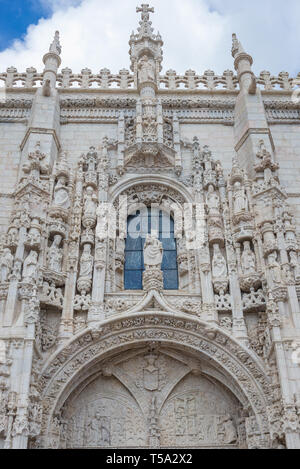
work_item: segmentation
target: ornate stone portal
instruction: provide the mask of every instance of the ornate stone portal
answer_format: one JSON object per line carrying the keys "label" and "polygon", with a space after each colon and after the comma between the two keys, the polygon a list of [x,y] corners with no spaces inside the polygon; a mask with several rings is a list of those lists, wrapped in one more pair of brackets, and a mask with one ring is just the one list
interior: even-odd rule
{"label": "ornate stone portal", "polygon": [[[220,78],[209,70],[200,76],[190,69],[181,77],[171,70],[162,75],[162,37],[154,32],[150,18],[153,9],[143,3],[138,31],[130,37],[131,73],[123,68],[117,76],[104,69],[96,76],[87,68],[77,75],[66,67],[59,73],[61,48],[58,31],[44,59],[45,68],[42,74],[31,68],[21,75],[12,66],[0,78],[5,81],[7,99],[0,103],[0,122],[7,140],[0,142],[1,156],[5,161],[2,183],[7,192],[0,194],[1,221],[0,246],[0,448],[102,448],[106,447],[245,448],[300,448],[300,310],[299,215],[300,197],[297,187],[288,195],[281,182],[290,176],[279,164],[286,159],[287,134],[296,137],[300,122],[300,106],[292,100],[292,79],[283,72],[276,78],[265,71],[255,78],[251,68],[253,61],[234,34],[232,52],[236,73],[227,70]],[[290,154],[295,157],[295,171],[300,172],[297,145],[291,142]],[[12,154],[19,165],[17,174],[12,164],[6,177],[5,168]],[[132,217],[135,223],[132,240],[127,236]],[[130,289],[126,290],[125,276],[129,271]],[[9,185],[14,173],[14,186]]]}
{"label": "ornate stone portal", "polygon": [[225,391],[215,379],[203,376],[199,369],[191,369],[184,361],[190,362],[182,354],[180,362],[172,357],[175,352],[170,349],[163,352],[137,352],[133,358],[126,356],[115,364],[113,360],[109,360],[109,364],[104,366],[102,373],[80,385],[81,392],[76,391],[66,402],[63,408],[62,418],[66,421],[66,433],[60,437],[60,444],[67,448],[90,447],[147,447],[155,438],[158,447],[199,447],[236,447],[245,445],[244,434],[240,427],[239,404],[230,391]]}

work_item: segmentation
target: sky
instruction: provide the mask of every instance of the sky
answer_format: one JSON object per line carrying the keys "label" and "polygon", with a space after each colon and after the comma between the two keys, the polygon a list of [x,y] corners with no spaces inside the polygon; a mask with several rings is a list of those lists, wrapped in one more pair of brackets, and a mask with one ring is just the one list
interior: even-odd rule
{"label": "sky", "polygon": [[[155,13],[151,15],[154,29],[160,31],[164,42],[164,53],[163,70],[174,69],[181,75],[190,68],[201,74],[206,70],[213,70],[219,74],[228,69],[233,69],[233,60],[231,56],[231,33],[236,33],[247,52],[251,54],[254,60],[253,71],[258,74],[264,70],[269,70],[273,76],[282,71],[288,71],[292,77],[300,73],[300,0],[149,0],[150,5],[155,7]],[[137,0],[0,0],[0,72],[4,71],[10,66],[16,66],[19,72],[23,72],[32,65],[39,71],[43,70],[42,57],[48,50],[56,30],[60,31],[62,50],[62,67],[70,67],[75,74],[87,67],[97,74],[102,68],[108,68],[114,73],[118,73],[121,68],[129,68],[128,43],[131,32],[137,29],[140,15],[136,13]]]}

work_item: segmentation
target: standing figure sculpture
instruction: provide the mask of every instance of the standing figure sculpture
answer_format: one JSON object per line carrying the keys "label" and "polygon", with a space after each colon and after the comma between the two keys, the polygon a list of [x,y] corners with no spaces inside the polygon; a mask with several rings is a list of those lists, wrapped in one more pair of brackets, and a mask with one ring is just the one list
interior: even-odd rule
{"label": "standing figure sculpture", "polygon": [[154,81],[155,79],[155,73],[154,64],[152,64],[147,55],[144,55],[141,59],[138,66],[139,70],[139,74],[138,75],[140,84],[141,83],[149,81]]}
{"label": "standing figure sculpture", "polygon": [[152,268],[156,268],[161,269],[163,250],[162,244],[157,237],[157,233],[153,232],[147,235],[144,247],[144,261],[145,269],[148,270]]}
{"label": "standing figure sculpture", "polygon": [[80,278],[82,277],[86,278],[90,278],[92,277],[93,267],[93,257],[91,253],[91,245],[89,244],[85,244],[84,246],[82,255],[80,261]]}
{"label": "standing figure sculpture", "polygon": [[273,281],[274,285],[278,285],[282,284],[281,266],[280,265],[277,260],[277,252],[275,251],[268,255],[268,267],[270,274],[271,280]]}
{"label": "standing figure sculpture", "polygon": [[211,183],[208,188],[208,193],[206,199],[206,201],[210,216],[219,216],[220,214],[220,198],[218,194],[216,192],[213,185]]}
{"label": "standing figure sculpture", "polygon": [[106,421],[107,419],[101,415],[101,412],[97,411],[94,416],[88,425],[88,443],[90,447],[105,446],[110,446],[110,432]]}
{"label": "standing figure sculpture", "polygon": [[47,260],[48,268],[56,272],[61,272],[62,268],[62,262],[63,256],[62,249],[59,247],[62,240],[62,236],[58,235],[56,235],[51,246],[48,251]]}
{"label": "standing figure sculpture", "polygon": [[59,206],[65,209],[67,209],[70,207],[70,203],[69,192],[67,185],[67,181],[65,177],[61,175],[58,179],[58,180],[54,189],[54,204]]}
{"label": "standing figure sculpture", "polygon": [[97,203],[97,197],[92,187],[88,186],[86,189],[86,193],[84,199],[84,216],[86,217],[90,217],[94,218],[96,217]]}
{"label": "standing figure sculpture", "polygon": [[5,248],[1,256],[0,261],[0,281],[5,283],[8,279],[9,275],[11,272],[13,264],[13,256],[11,253],[10,249],[6,248]]}
{"label": "standing figure sculpture", "polygon": [[243,275],[247,275],[251,274],[256,273],[256,261],[255,254],[252,252],[249,241],[245,241],[247,242],[244,242],[244,250],[241,257],[241,264]]}
{"label": "standing figure sculpture", "polygon": [[212,274],[214,279],[219,279],[226,278],[227,276],[227,267],[225,259],[222,254],[220,248],[218,244],[214,244],[214,253],[212,263]]}
{"label": "standing figure sculpture", "polygon": [[29,254],[25,260],[23,266],[23,278],[27,280],[35,280],[37,276],[38,257],[38,253],[36,251],[32,250],[31,250]]}
{"label": "standing figure sculpture", "polygon": [[237,214],[248,210],[248,201],[243,187],[239,181],[236,181],[234,185],[234,192],[233,196],[234,202],[234,214]]}

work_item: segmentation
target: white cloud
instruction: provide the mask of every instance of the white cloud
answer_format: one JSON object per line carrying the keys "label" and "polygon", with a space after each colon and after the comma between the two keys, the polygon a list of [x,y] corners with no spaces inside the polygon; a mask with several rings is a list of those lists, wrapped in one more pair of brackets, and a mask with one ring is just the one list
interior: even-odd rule
{"label": "white cloud", "polygon": [[[164,41],[164,70],[171,68],[181,73],[190,68],[200,73],[210,68],[221,74],[226,69],[234,67],[231,55],[231,32],[237,32],[245,48],[254,57],[254,68],[256,72],[266,69],[276,74],[282,70],[287,70],[294,74],[299,71],[298,52],[300,41],[300,30],[298,26],[300,15],[300,0],[242,0],[154,0],[149,2],[154,6],[156,11],[152,18],[154,28],[160,30]],[[82,68],[89,67],[95,73],[106,66],[116,73],[122,68],[129,68],[128,42],[131,31],[137,29],[139,16],[135,10],[138,0],[62,0],[38,0],[46,7],[50,8],[52,14],[49,19],[41,19],[37,24],[29,27],[24,40],[16,40],[12,47],[0,53],[0,70],[4,71],[8,66],[15,65],[21,72],[31,65],[42,71],[42,57],[48,49],[55,30],[60,30],[62,47],[62,67],[69,67],[78,73]]]}

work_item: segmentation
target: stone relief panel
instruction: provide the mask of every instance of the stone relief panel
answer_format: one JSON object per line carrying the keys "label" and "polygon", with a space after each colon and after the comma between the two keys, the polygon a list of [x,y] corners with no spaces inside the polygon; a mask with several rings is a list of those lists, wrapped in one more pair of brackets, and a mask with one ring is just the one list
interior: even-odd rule
{"label": "stone relief panel", "polygon": [[113,360],[102,368],[102,375],[97,378],[86,386],[81,386],[82,392],[75,391],[63,407],[62,422],[66,429],[65,436],[61,433],[60,446],[70,448],[133,447],[169,447],[223,447],[232,446],[239,447],[242,443],[239,433],[238,413],[241,406],[233,395],[214,380],[201,375],[187,357],[172,357],[173,351],[149,350],[151,351],[131,352]]}
{"label": "stone relief panel", "polygon": [[219,447],[238,444],[238,435],[236,423],[237,419],[237,404],[235,399],[204,377],[200,376],[194,376],[190,374],[184,380],[179,383],[166,401],[162,409],[160,416],[161,438],[161,446],[189,447],[214,446]]}
{"label": "stone relief panel", "polygon": [[66,447],[69,448],[115,447],[142,446],[146,444],[146,428],[143,416],[134,399],[123,385],[115,377],[100,377],[86,387],[74,402],[68,403],[66,407],[67,426],[66,439]]}

